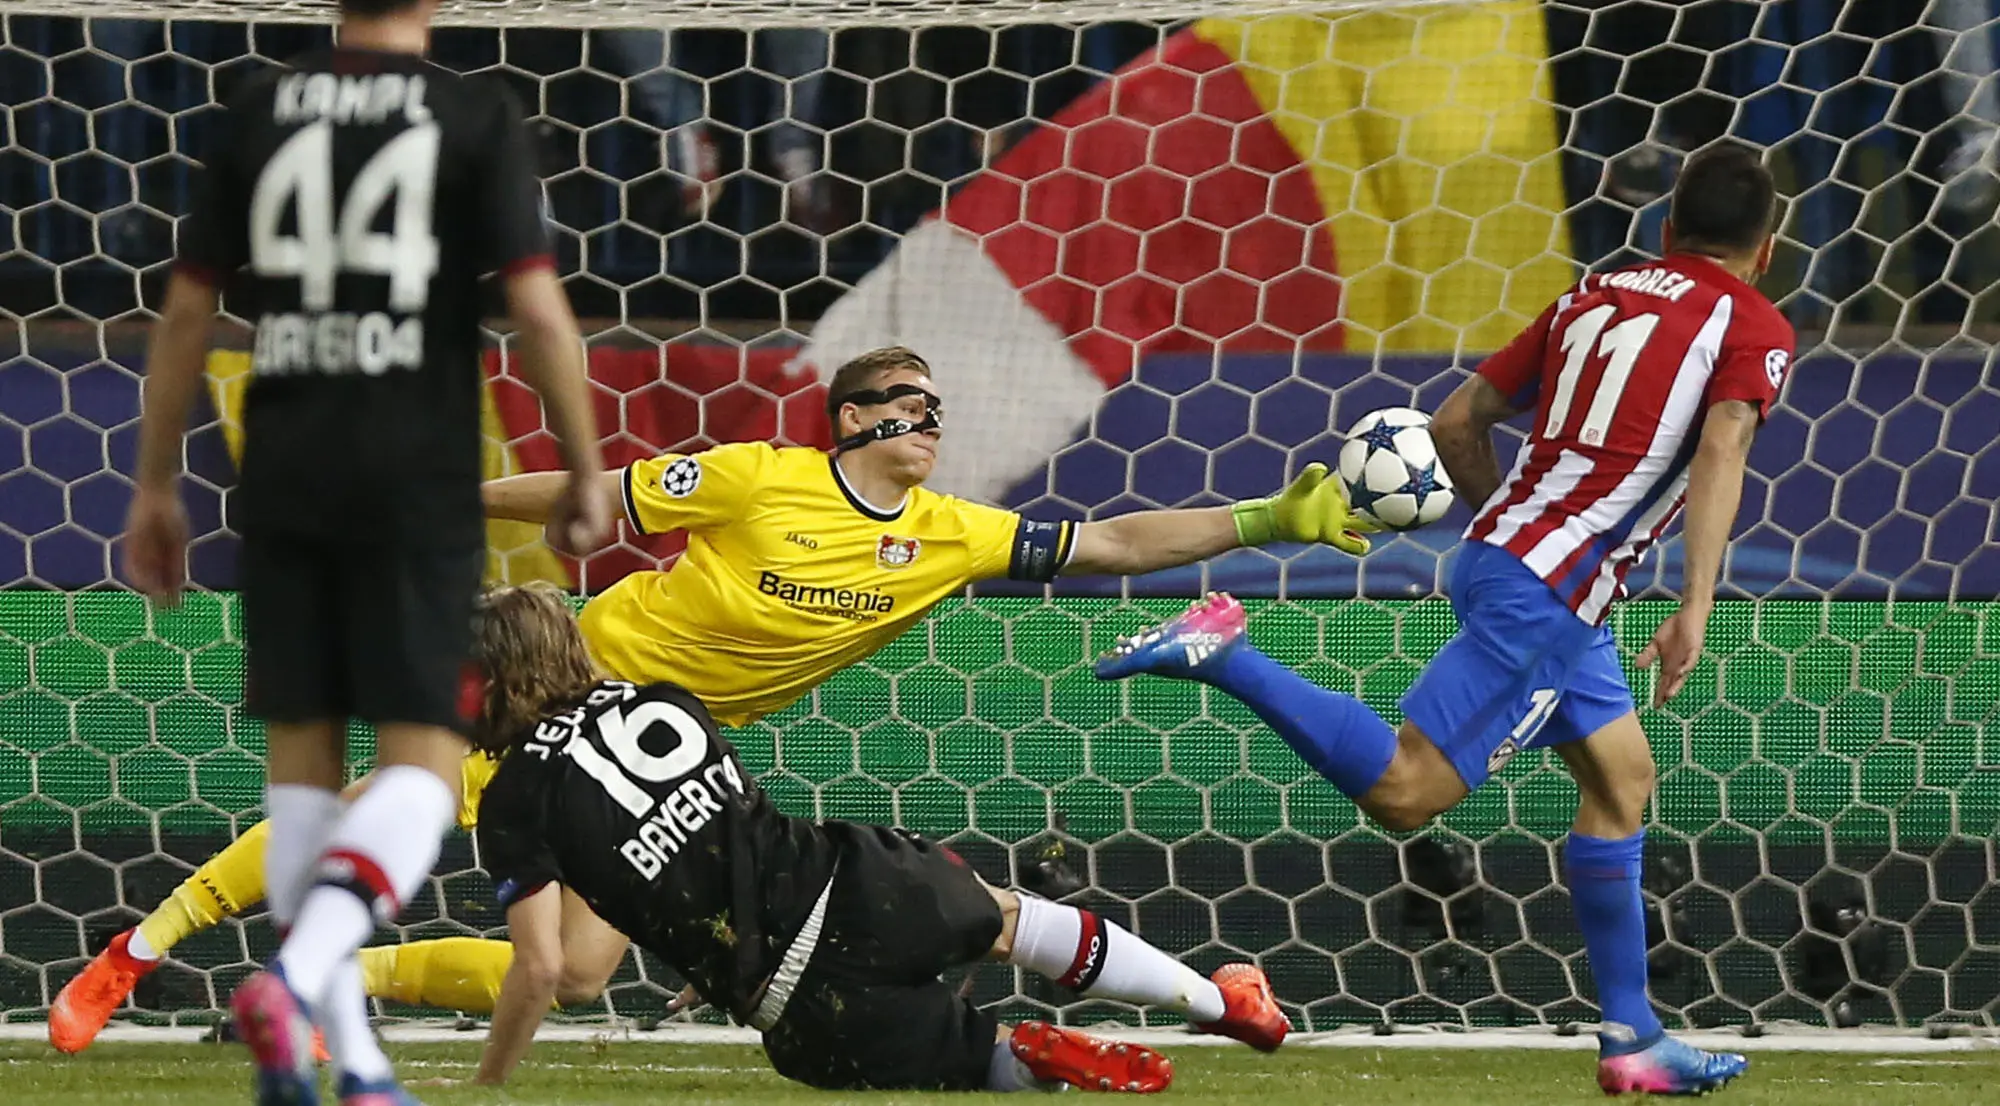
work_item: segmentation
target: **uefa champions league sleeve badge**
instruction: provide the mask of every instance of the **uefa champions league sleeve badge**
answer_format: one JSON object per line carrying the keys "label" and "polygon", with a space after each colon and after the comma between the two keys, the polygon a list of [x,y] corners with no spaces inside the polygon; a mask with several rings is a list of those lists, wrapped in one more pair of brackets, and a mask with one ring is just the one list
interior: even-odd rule
{"label": "uefa champions league sleeve badge", "polygon": [[661,471],[659,485],[663,493],[672,498],[686,498],[698,489],[703,475],[700,463],[695,457],[682,457],[672,462]]}

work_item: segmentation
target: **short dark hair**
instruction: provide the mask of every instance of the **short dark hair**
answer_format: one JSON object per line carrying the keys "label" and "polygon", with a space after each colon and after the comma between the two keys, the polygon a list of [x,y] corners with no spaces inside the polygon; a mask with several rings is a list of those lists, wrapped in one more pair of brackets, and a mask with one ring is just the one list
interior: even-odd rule
{"label": "short dark hair", "polygon": [[838,433],[839,413],[845,397],[853,392],[870,388],[879,377],[888,372],[907,369],[931,376],[931,369],[927,362],[913,350],[903,346],[888,346],[863,353],[840,366],[829,383],[827,391],[827,412],[830,424]]}
{"label": "short dark hair", "polygon": [[1673,188],[1668,216],[1677,247],[1713,249],[1739,253],[1758,249],[1773,230],[1776,207],[1776,186],[1771,172],[1753,148],[1734,142],[1717,142],[1693,154],[1684,163]]}
{"label": "short dark hair", "polygon": [[416,7],[420,0],[339,0],[339,7],[342,14],[369,17],[388,15]]}

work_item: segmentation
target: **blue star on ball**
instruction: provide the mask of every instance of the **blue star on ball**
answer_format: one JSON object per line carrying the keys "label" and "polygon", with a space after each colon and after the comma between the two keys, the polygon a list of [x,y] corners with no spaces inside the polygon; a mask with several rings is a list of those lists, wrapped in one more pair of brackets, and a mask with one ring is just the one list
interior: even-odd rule
{"label": "blue star on ball", "polygon": [[1350,507],[1355,510],[1368,511],[1387,494],[1395,493],[1379,493],[1367,487],[1365,483],[1351,485],[1349,489],[1351,500]]}
{"label": "blue star on ball", "polygon": [[1362,435],[1362,440],[1368,444],[1371,453],[1378,450],[1394,450],[1394,437],[1403,428],[1391,425],[1386,422],[1379,422]]}

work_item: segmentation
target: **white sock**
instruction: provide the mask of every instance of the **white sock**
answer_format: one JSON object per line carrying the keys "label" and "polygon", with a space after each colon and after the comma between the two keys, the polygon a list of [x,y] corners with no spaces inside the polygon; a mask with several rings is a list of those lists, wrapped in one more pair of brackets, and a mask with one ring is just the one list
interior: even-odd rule
{"label": "white sock", "polygon": [[127,944],[126,953],[132,958],[144,961],[154,961],[160,959],[160,954],[149,945],[142,932],[135,927]]}
{"label": "white sock", "polygon": [[431,871],[440,851],[441,839],[457,811],[452,787],[433,773],[413,766],[393,765],[379,771],[365,792],[352,804],[331,833],[295,922],[277,957],[292,988],[308,1005],[318,1009],[341,963],[350,959],[380,923],[390,920]]}
{"label": "white sock", "polygon": [[1185,1014],[1198,1025],[1219,1021],[1226,1009],[1217,985],[1119,926],[1086,911],[1019,893],[1020,908],[1009,963],[1037,972],[1083,995],[1164,1007]]}
{"label": "white sock", "polygon": [[351,956],[335,969],[332,981],[317,1011],[322,1029],[338,1070],[366,1082],[378,1082],[392,1078],[393,1069],[370,1025],[368,1001],[358,960]]}
{"label": "white sock", "polygon": [[308,874],[324,848],[327,838],[340,816],[343,807],[336,792],[310,785],[274,784],[266,787],[265,808],[271,828],[265,856],[266,903],[280,931],[294,922],[309,881]]}
{"label": "white sock", "polygon": [[1013,1052],[1010,1041],[1000,1041],[995,1043],[989,1062],[989,1070],[986,1090],[1001,1093],[1067,1091],[1070,1085],[1057,1081],[1045,1082],[1037,1079],[1025,1064]]}

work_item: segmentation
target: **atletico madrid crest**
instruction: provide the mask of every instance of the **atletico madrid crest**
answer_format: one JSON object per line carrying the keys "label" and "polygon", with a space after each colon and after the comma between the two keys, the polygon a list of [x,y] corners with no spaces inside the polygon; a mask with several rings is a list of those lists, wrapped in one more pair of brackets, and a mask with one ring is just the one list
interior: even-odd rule
{"label": "atletico madrid crest", "polygon": [[884,569],[903,569],[914,563],[920,551],[920,540],[911,538],[902,538],[889,535],[882,535],[878,544],[877,555],[877,564]]}

